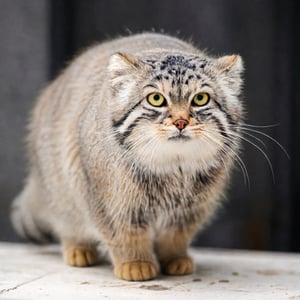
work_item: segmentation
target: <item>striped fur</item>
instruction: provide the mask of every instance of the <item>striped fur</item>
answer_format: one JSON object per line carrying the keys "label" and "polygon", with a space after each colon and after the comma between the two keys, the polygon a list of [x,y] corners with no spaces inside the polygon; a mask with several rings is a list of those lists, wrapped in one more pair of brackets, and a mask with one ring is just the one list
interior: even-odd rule
{"label": "striped fur", "polygon": [[[33,111],[29,129],[28,144],[30,164],[30,170],[25,188],[13,203],[12,220],[17,231],[25,237],[47,243],[49,234],[64,245],[64,256],[68,263],[78,265],[71,252],[73,248],[90,254],[100,244],[107,249],[115,267],[115,275],[128,280],[143,280],[155,277],[160,265],[163,271],[169,274],[184,274],[192,271],[192,261],[188,258],[186,250],[194,234],[206,224],[218,207],[228,181],[233,162],[238,159],[239,133],[236,129],[242,119],[243,111],[240,99],[242,63],[241,58],[236,55],[212,58],[191,45],[175,38],[156,34],[141,34],[108,42],[92,47],[73,61],[60,76],[45,89]],[[157,91],[165,97],[166,106],[154,107],[146,101],[147,95]],[[202,91],[211,95],[207,106],[197,107],[191,104],[194,95]],[[178,119],[184,119],[188,125],[181,131],[173,124]]]}

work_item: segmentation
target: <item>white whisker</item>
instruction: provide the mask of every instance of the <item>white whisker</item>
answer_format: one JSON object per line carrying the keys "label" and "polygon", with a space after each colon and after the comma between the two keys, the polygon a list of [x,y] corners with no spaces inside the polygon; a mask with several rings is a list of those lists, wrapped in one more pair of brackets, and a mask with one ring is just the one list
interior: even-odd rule
{"label": "white whisker", "polygon": [[[266,148],[266,144],[259,138],[249,133],[245,132],[243,132],[243,134],[248,136],[256,140],[260,143]],[[240,135],[237,134],[238,138]],[[230,134],[232,134],[231,132]]]}
{"label": "white whisker", "polygon": [[[267,162],[271,172],[273,181],[275,184],[275,176],[273,167],[271,162],[268,156],[262,148],[257,145],[253,142],[246,138],[240,135],[238,135],[239,139],[243,140],[247,142],[260,151],[265,158]],[[234,134],[230,132],[226,132],[226,134],[231,135],[236,137],[237,135],[236,133]],[[217,130],[221,133],[225,131],[223,131]]]}
{"label": "white whisker", "polygon": [[[233,149],[217,140],[210,135],[209,134],[210,133],[220,132],[219,131],[219,130],[212,131],[212,130],[205,129],[203,132],[204,133],[208,133],[208,135],[205,136],[210,139],[219,146],[220,146],[223,152],[225,153],[227,152],[224,152],[223,148],[230,152],[233,155],[234,159],[238,164],[242,171],[244,179],[244,181],[246,185],[250,190],[250,180],[246,166],[242,159],[240,157]],[[231,143],[233,141],[227,138]]]}
{"label": "white whisker", "polygon": [[242,126],[238,127],[235,127],[245,132],[246,131],[248,131],[262,135],[268,138],[276,144],[277,144],[287,157],[288,158],[290,159],[290,157],[285,148],[275,139],[269,135],[265,133],[258,130],[247,128],[246,128]]}
{"label": "white whisker", "polygon": [[255,125],[246,123],[242,123],[239,125],[243,126],[257,128],[270,128],[275,127],[280,125],[279,123],[275,124],[265,125]]}

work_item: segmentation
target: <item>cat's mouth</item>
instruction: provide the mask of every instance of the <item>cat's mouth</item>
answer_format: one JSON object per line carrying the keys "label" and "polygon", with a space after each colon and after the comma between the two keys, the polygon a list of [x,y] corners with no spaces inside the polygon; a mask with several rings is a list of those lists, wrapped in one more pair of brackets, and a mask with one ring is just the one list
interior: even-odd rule
{"label": "cat's mouth", "polygon": [[175,141],[187,141],[191,139],[191,137],[183,134],[181,133],[178,134],[170,137],[169,136],[168,140]]}

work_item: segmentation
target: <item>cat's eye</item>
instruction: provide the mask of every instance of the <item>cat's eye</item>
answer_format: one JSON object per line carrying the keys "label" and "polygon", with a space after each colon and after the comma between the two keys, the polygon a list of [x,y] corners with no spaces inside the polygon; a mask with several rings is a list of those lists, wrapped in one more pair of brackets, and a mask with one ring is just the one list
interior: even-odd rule
{"label": "cat's eye", "polygon": [[194,96],[191,104],[194,106],[203,106],[207,104],[209,102],[210,98],[210,97],[208,93],[199,93]]}
{"label": "cat's eye", "polygon": [[159,107],[166,105],[166,101],[165,97],[162,94],[158,93],[152,93],[148,95],[147,98],[148,103],[152,105],[152,106]]}

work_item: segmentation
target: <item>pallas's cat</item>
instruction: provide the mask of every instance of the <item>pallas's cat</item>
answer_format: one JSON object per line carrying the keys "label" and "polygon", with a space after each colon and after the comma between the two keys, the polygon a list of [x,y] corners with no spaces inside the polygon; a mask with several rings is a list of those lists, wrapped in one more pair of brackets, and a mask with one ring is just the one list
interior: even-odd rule
{"label": "pallas's cat", "polygon": [[159,271],[166,274],[179,275],[191,273],[194,267],[192,259],[188,256],[187,248],[196,232],[201,229],[214,213],[226,188],[233,163],[237,156],[239,141],[238,126],[242,119],[242,105],[240,100],[242,61],[238,54],[215,58],[207,55],[188,43],[165,35],[145,33],[121,38],[92,47],[79,56],[44,90],[34,108],[29,126],[28,145],[30,168],[24,189],[12,204],[12,221],[18,233],[35,241],[46,242],[50,236],[61,242],[66,263],[73,266],[89,266],[98,262],[99,248],[108,252],[114,266],[114,272],[117,277],[127,280],[148,280],[156,277]]}

